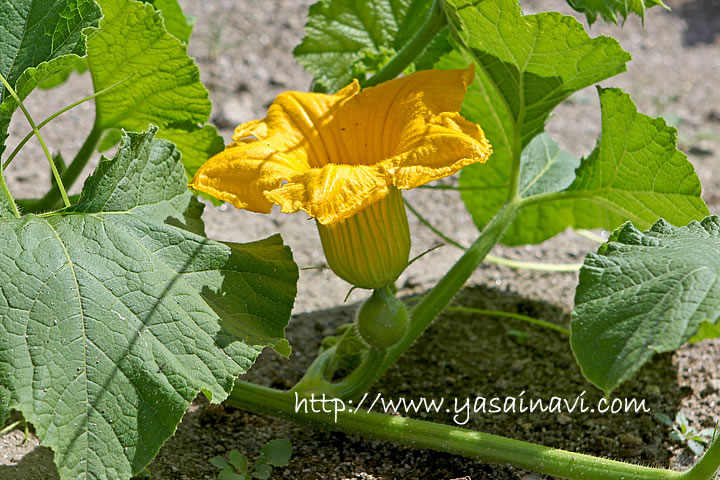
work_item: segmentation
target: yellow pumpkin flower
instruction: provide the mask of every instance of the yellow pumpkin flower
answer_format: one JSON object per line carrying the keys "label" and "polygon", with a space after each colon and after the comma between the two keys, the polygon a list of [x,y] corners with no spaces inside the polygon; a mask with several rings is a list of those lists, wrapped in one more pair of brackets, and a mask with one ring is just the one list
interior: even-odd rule
{"label": "yellow pumpkin flower", "polygon": [[471,66],[463,70],[432,70],[422,71],[361,90],[357,80],[333,95],[288,91],[279,95],[269,109],[266,118],[245,123],[236,128],[232,142],[226,149],[209,160],[198,171],[189,186],[240,208],[268,214],[274,204],[280,205],[282,212],[289,213],[304,211],[317,220],[321,233],[336,224],[343,224],[357,214],[386,198],[396,189],[410,189],[453,174],[468,164],[487,161],[491,148],[480,127],[466,120],[458,113],[468,85],[475,75]]}
{"label": "yellow pumpkin flower", "polygon": [[434,70],[422,71],[362,90],[356,81],[333,95],[299,92],[281,93],[271,106],[265,119],[248,122],[237,127],[231,145],[200,167],[190,186],[241,208],[268,214],[273,204],[279,204],[285,214],[303,210],[323,224],[331,224],[351,216],[387,195],[390,187],[409,189],[453,174],[468,164],[485,161],[492,150],[480,127],[466,120],[458,113],[467,87],[474,75],[473,67],[463,70],[442,71]]}

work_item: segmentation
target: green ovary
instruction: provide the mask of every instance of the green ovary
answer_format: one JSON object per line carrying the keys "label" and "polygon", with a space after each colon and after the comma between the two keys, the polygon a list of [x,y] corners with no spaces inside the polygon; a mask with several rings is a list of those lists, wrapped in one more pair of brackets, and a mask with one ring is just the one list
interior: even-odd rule
{"label": "green ovary", "polygon": [[407,329],[408,321],[408,313],[403,303],[386,288],[374,290],[372,295],[364,302],[357,314],[357,324],[360,337],[373,348],[388,348],[394,345],[402,339]]}

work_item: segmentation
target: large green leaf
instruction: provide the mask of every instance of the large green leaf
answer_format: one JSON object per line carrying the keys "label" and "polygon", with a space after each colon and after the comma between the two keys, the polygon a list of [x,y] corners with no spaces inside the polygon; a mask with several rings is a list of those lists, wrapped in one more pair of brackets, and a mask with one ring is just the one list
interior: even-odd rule
{"label": "large green leaf", "polygon": [[62,479],[126,479],[143,468],[173,432],[190,402],[201,390],[216,403],[226,398],[236,377],[247,370],[263,347],[271,345],[286,356],[290,351],[283,334],[294,300],[298,272],[288,249],[278,236],[248,245],[226,245],[193,233],[187,224],[199,222],[200,209],[188,190],[178,150],[167,141],[154,139],[155,129],[145,134],[126,134],[115,159],[102,159],[95,173],[87,181],[77,205],[49,215],[2,219],[0,226],[0,377],[10,395],[10,407],[19,410],[34,426],[44,445],[51,447]]}
{"label": "large green leaf", "polygon": [[527,197],[553,191],[561,191],[569,187],[575,179],[575,171],[580,164],[580,160],[561,150],[548,133],[542,133],[533,139],[524,149],[521,156],[521,163],[519,189],[520,197]]}
{"label": "large green leaf", "polygon": [[[211,156],[221,150],[224,142],[211,124],[203,126],[210,116],[211,106],[207,91],[201,82],[198,67],[188,55],[186,45],[165,30],[162,14],[151,5],[130,0],[99,0],[104,15],[99,28],[87,34],[88,62],[96,92],[129,77],[125,83],[96,98],[96,129],[120,128],[137,131],[144,129],[150,123],[160,126],[158,137],[177,143],[183,154],[183,162],[190,177]],[[188,143],[188,134],[193,135],[193,142]]]}
{"label": "large green leaf", "polygon": [[701,197],[701,185],[692,165],[684,154],[677,149],[677,130],[668,126],[662,118],[653,118],[639,113],[629,96],[618,89],[599,89],[603,126],[599,144],[576,172],[577,178],[567,190],[567,200],[560,200],[556,207],[564,210],[566,224],[579,228],[614,228],[627,220],[633,221],[638,228],[647,228],[660,217],[676,225],[684,225],[693,220],[700,220],[708,214],[708,209]]}
{"label": "large green leaf", "polygon": [[[13,86],[26,69],[65,55],[72,54],[82,55],[85,51],[85,42],[81,32],[85,28],[96,24],[100,17],[100,11],[94,0],[27,0],[23,1],[9,0],[0,0],[0,72]],[[3,86],[0,86],[0,98],[5,99],[8,95]]]}
{"label": "large green leaf", "polygon": [[[604,37],[590,38],[580,23],[573,18],[553,12],[524,16],[515,0],[487,0],[480,2],[465,0],[447,0],[445,8],[454,37],[461,48],[442,58],[438,64],[439,68],[462,68],[473,62],[476,68],[476,78],[469,88],[463,107],[463,115],[482,126],[495,151],[487,164],[470,166],[462,170],[459,184],[464,189],[463,198],[476,224],[481,228],[493,217],[508,197],[511,176],[515,174],[513,162],[532,138],[541,133],[551,111],[573,92],[623,71],[630,57],[614,39]],[[487,187],[487,191],[475,191],[479,187]]]}
{"label": "large green leaf", "polygon": [[143,0],[144,2],[152,4],[155,8],[161,12],[162,14],[167,31],[186,44],[188,43],[193,29],[194,19],[185,15],[177,0]]}
{"label": "large green leaf", "polygon": [[[192,30],[194,20],[184,15],[180,6],[176,0],[142,0],[151,4],[162,13],[165,26],[168,32],[176,37],[184,43],[188,43]],[[72,73],[76,73],[81,74],[87,71],[88,67],[86,58],[82,58],[68,67],[45,79],[39,84],[39,88],[50,89],[57,87],[67,81]]]}
{"label": "large green leaf", "polygon": [[698,329],[697,334],[690,338],[689,342],[697,342],[709,339],[720,338],[720,323],[712,323],[707,321],[701,323]]}
{"label": "large green leaf", "polygon": [[75,62],[56,73],[43,79],[38,85],[38,88],[45,89],[52,89],[66,82],[73,73],[78,74],[82,74],[88,71],[87,61],[87,57],[80,57]]}
{"label": "large green leaf", "polygon": [[[512,245],[541,242],[568,228],[616,228],[629,219],[640,228],[646,228],[661,217],[676,225],[683,225],[707,216],[708,209],[701,197],[701,185],[693,167],[684,154],[676,149],[677,134],[675,129],[666,125],[662,118],[655,119],[639,113],[629,96],[617,89],[599,89],[602,114],[602,134],[597,146],[590,156],[584,159],[577,171],[572,171],[576,161],[566,154],[558,153],[554,163],[547,162],[549,154],[559,152],[556,145],[546,136],[538,136],[524,151],[521,175],[521,197],[560,192],[554,200],[539,202],[523,209],[503,237],[503,243]],[[480,209],[481,199],[492,194],[492,184],[479,179],[475,190],[464,192],[466,200],[472,198],[472,205]],[[538,144],[542,141],[547,151]]]}
{"label": "large green leaf", "polygon": [[589,254],[580,273],[580,280],[576,293],[571,329],[571,346],[583,373],[591,382],[608,393],[633,374],[656,353],[674,351],[696,334],[703,323],[717,325],[720,313],[720,217],[713,216],[678,229],[661,219],[647,231],[641,232],[629,223],[619,228],[599,250],[597,254]]}
{"label": "large green leaf", "polygon": [[662,6],[668,8],[661,0],[567,0],[569,5],[577,11],[585,14],[589,24],[593,24],[599,15],[607,22],[618,23],[618,16],[622,16],[623,20],[627,18],[629,14],[633,13],[644,19],[645,10],[653,6]]}
{"label": "large green leaf", "polygon": [[[315,76],[316,87],[324,91],[334,92],[350,83],[353,78],[376,71],[410,40],[411,36],[419,29],[432,4],[432,0],[321,0],[310,7],[305,37],[294,51],[295,59]],[[440,55],[448,51],[447,31],[443,29],[423,52],[418,52],[416,63],[417,68],[429,68]]]}
{"label": "large green leaf", "polygon": [[[85,51],[85,40],[81,32],[84,28],[96,25],[100,17],[100,11],[94,0],[26,0],[21,2],[14,0],[0,0],[0,72],[23,100],[30,92],[28,86],[32,83],[32,88],[45,77],[56,73],[66,68],[69,63],[63,57],[70,54],[83,55]],[[0,85],[0,155],[4,152],[8,126],[17,105],[3,85]],[[19,89],[17,83],[25,75],[25,89]],[[37,69],[28,75],[27,69]]]}
{"label": "large green leaf", "polygon": [[[522,151],[519,189],[521,197],[525,198],[533,195],[564,190],[568,188],[576,178],[576,169],[580,164],[580,160],[561,150],[551,137],[546,133],[542,133],[533,139]],[[553,204],[546,204],[527,206],[519,214],[503,236],[502,242],[511,245],[534,243],[539,243],[565,229],[569,223],[564,211]],[[480,188],[476,193],[492,191],[492,185],[487,185]],[[473,205],[478,200],[473,196]],[[497,199],[505,201],[505,197]],[[506,196],[506,190],[501,191]]]}
{"label": "large green leaf", "polygon": [[[474,85],[476,95],[482,91],[489,96],[499,97],[503,111],[496,111],[497,107],[476,100],[467,102],[473,113],[483,110],[492,117],[497,116],[502,124],[496,126],[497,120],[493,120],[493,127],[503,130],[510,139],[517,137],[523,147],[542,130],[551,110],[572,93],[596,82],[624,71],[626,62],[630,60],[630,55],[622,49],[616,40],[606,37],[590,38],[581,24],[572,17],[550,12],[524,16],[516,0],[487,0],[480,2],[465,0],[447,0],[445,7],[454,37],[476,64],[477,79]],[[508,128],[510,122],[518,124],[518,128]],[[461,64],[467,65],[468,60],[462,59]]]}

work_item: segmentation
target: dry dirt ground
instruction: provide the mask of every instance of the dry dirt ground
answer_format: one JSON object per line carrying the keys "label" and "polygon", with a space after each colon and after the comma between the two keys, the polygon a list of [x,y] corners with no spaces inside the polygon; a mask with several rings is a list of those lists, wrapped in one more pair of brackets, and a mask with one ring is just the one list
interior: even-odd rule
{"label": "dry dirt ground", "polygon": [[[534,480],[542,477],[508,466],[496,466],[455,456],[303,428],[274,418],[216,406],[197,400],[150,468],[154,479],[214,479],[217,472],[207,459],[236,449],[254,458],[263,444],[273,438],[290,438],[296,450],[288,467],[277,470],[273,478],[304,479],[453,479],[457,477]],[[651,9],[643,24],[633,16],[622,28],[596,23],[590,34],[611,34],[634,56],[627,72],[602,84],[625,88],[645,114],[662,115],[678,126],[681,145],[698,170],[711,212],[720,213],[720,3],[716,0],[666,1],[674,11]],[[582,378],[565,337],[504,319],[445,313],[373,390],[387,397],[458,397],[524,395],[535,398],[557,396],[571,399],[584,392],[588,401],[598,400],[600,392]],[[692,452],[668,438],[669,431],[652,414],[684,412],[695,427],[712,427],[720,418],[720,341],[709,341],[656,357],[615,395],[645,399],[651,413],[610,415],[550,414],[477,415],[467,427],[551,446],[650,465],[682,468],[695,461]],[[307,89],[311,79],[292,59],[291,51],[301,38],[309,1],[180,0],[186,11],[198,18],[190,47],[214,102],[213,120],[228,140],[236,123],[261,117],[276,94],[287,89]],[[287,333],[295,352],[289,362],[270,352],[263,354],[248,376],[255,382],[289,388],[314,356],[321,338],[349,319],[364,293],[355,291],[343,304],[349,286],[322,269],[302,271],[295,313]],[[523,313],[567,326],[577,275],[519,271],[487,264],[479,268],[455,304]],[[302,268],[323,265],[323,254],[313,225],[302,215],[257,215],[224,207],[206,209],[207,234],[219,240],[252,241],[280,231]],[[578,156],[589,153],[600,130],[600,113],[594,88],[578,92],[558,108],[548,128],[564,149]],[[56,479],[51,451],[38,446],[34,435],[24,444],[22,432],[16,430],[0,437],[0,480]],[[467,245],[478,234],[455,192],[416,190],[406,196],[439,228]],[[564,263],[578,262],[597,245],[568,231],[541,245],[513,249],[497,247],[493,253],[519,259]],[[459,256],[459,250],[444,246],[415,263],[398,281],[403,296],[425,292]],[[49,179],[39,147],[31,144],[10,170],[10,188],[20,197],[43,194]],[[86,104],[46,129],[47,143],[70,158],[83,140],[75,132],[89,130],[93,106]],[[88,78],[77,78],[57,91],[35,93],[28,105],[38,118],[89,92]],[[437,243],[437,238],[410,216],[415,254]],[[528,13],[553,8],[573,15],[562,0],[522,1]],[[19,120],[13,129],[13,143],[28,128]],[[452,422],[447,415],[435,421]]]}

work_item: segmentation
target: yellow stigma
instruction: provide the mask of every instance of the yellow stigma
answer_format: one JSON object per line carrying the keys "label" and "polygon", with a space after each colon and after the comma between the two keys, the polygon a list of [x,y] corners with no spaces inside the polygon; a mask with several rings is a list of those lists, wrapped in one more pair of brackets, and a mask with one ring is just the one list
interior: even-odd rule
{"label": "yellow stigma", "polygon": [[404,270],[408,263],[410,247],[409,227],[401,192],[396,187],[391,187],[387,196],[350,217],[339,222],[328,224],[317,223],[320,236],[328,264],[335,274],[356,287],[371,289],[382,288],[394,281]]}

